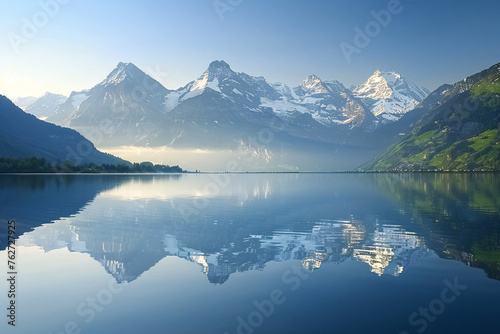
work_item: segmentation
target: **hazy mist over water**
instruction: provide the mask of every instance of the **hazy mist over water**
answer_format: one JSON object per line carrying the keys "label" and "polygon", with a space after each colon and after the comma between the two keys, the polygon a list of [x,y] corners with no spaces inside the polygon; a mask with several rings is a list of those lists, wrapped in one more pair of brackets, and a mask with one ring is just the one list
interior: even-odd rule
{"label": "hazy mist over water", "polygon": [[[188,149],[165,147],[146,147],[124,146],[120,147],[101,148],[103,151],[133,162],[149,161],[157,164],[178,165],[187,171],[222,172],[232,172],[261,171],[268,172],[285,171],[312,171],[323,172],[347,170],[354,170],[366,161],[366,157],[373,155],[369,149],[359,149],[352,151],[347,148],[327,149],[320,147],[315,149],[311,147],[309,150],[298,150],[293,148],[255,147],[244,146],[237,149]],[[366,151],[367,155],[359,154]]]}

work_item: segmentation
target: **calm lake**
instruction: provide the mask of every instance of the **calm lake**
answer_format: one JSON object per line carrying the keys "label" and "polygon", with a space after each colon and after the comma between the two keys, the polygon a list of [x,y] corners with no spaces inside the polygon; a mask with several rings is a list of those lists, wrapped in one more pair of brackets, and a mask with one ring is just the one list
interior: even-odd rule
{"label": "calm lake", "polygon": [[[58,334],[63,333],[218,333],[343,333],[411,334],[416,333],[499,333],[500,310],[500,174],[432,174],[215,174],[157,175],[0,176],[0,267],[2,271],[0,285],[0,333]],[[7,261],[7,222],[16,221],[16,327],[8,325],[9,289]]]}

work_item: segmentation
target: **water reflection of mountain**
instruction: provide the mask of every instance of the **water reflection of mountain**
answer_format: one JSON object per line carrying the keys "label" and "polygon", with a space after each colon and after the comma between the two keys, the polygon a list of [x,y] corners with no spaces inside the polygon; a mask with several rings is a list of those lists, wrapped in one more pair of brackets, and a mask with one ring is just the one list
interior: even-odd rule
{"label": "water reflection of mountain", "polygon": [[[107,189],[111,189],[124,181],[123,178],[94,175],[83,176],[67,175],[0,175],[0,221],[4,222],[12,219],[16,220],[16,234],[19,236],[44,223],[48,223],[57,219],[75,214],[95,198],[97,194]],[[0,229],[0,246],[6,239],[4,235],[6,229]]]}
{"label": "water reflection of mountain", "polygon": [[[66,247],[71,251],[86,252],[103,265],[119,282],[132,281],[167,256],[176,256],[198,264],[212,283],[224,283],[232,273],[263,269],[269,261],[300,260],[306,269],[314,270],[329,262],[338,263],[351,259],[368,263],[371,271],[378,275],[384,274],[399,275],[410,262],[425,254],[424,242],[415,234],[398,225],[391,225],[372,217],[372,207],[362,198],[353,204],[352,197],[359,189],[336,191],[327,190],[313,203],[304,201],[311,194],[299,192],[284,201],[280,196],[273,198],[273,187],[283,185],[281,181],[271,185],[267,180],[256,186],[254,181],[245,186],[246,179],[231,186],[218,196],[210,199],[212,205],[185,220],[182,211],[191,202],[177,193],[150,196],[156,191],[143,179],[129,181],[102,193],[88,210],[83,210],[77,216],[62,219],[57,222],[39,227],[24,238],[24,244],[41,246],[47,251],[57,248]],[[164,180],[158,184],[158,189],[173,188],[171,180]],[[334,215],[350,218],[346,220],[321,219]],[[352,211],[367,217],[363,220],[355,219],[351,216]],[[137,195],[143,186],[147,186],[142,192],[151,194],[143,197]],[[220,209],[230,210],[229,214],[221,214]],[[337,186],[352,188],[352,183]],[[128,185],[136,182],[135,186],[129,190]]]}
{"label": "water reflection of mountain", "polygon": [[484,269],[489,277],[500,280],[500,177],[496,174],[487,173],[461,174],[448,173],[440,174],[390,174],[377,176],[374,180],[385,193],[391,198],[397,199],[403,206],[402,214],[416,222],[426,231],[426,241],[430,248],[437,252],[441,257],[455,259],[472,266]]}
{"label": "water reflection of mountain", "polygon": [[401,226],[379,224],[375,222],[366,224],[359,221],[322,221],[314,224],[310,233],[299,233],[282,230],[270,235],[251,235],[241,240],[235,240],[226,248],[210,254],[189,247],[165,230],[159,232],[142,225],[138,231],[128,234],[129,228],[108,231],[102,226],[94,226],[90,229],[79,227],[72,220],[68,219],[38,228],[24,238],[23,245],[39,245],[46,251],[67,247],[70,251],[87,252],[104,266],[109,273],[113,275],[118,282],[132,281],[149,269],[165,256],[176,256],[198,264],[212,283],[224,283],[232,273],[263,269],[269,261],[301,260],[303,267],[309,270],[319,269],[324,263],[340,263],[350,258],[354,260],[368,263],[371,271],[378,275],[386,274],[397,276],[403,272],[404,268],[429,252],[424,246],[422,241],[416,234],[405,231]]}
{"label": "water reflection of mountain", "polygon": [[357,221],[324,221],[314,226],[310,234],[295,235],[288,233],[280,233],[271,237],[261,237],[261,241],[264,247],[276,247],[278,244],[283,251],[273,260],[280,261],[290,259],[300,259],[304,268],[314,270],[320,268],[323,263],[328,262],[340,263],[349,258],[366,263],[371,267],[371,271],[379,275],[386,274],[398,276],[411,261],[423,253],[418,251],[424,246],[421,240],[413,233],[407,232],[400,226]]}
{"label": "water reflection of mountain", "polygon": [[[263,269],[270,261],[300,260],[305,269],[316,270],[326,263],[340,263],[349,259],[366,263],[370,271],[377,275],[401,275],[407,267],[435,250],[444,256],[470,262],[469,254],[461,258],[453,252],[461,240],[455,238],[457,234],[441,230],[436,224],[414,224],[436,216],[427,216],[411,210],[379,195],[377,186],[394,191],[414,186],[411,181],[408,185],[397,185],[397,176],[384,176],[357,175],[335,180],[331,187],[306,187],[297,176],[273,177],[250,180],[249,176],[236,180],[212,197],[198,197],[207,200],[210,205],[195,210],[185,220],[185,208],[190,207],[202,187],[188,182],[197,176],[183,176],[182,183],[172,179],[129,179],[101,193],[94,202],[76,215],[37,228],[23,237],[23,244],[40,246],[47,251],[65,247],[72,251],[88,253],[104,267],[118,282],[133,281],[166,256],[176,256],[198,264],[211,283],[224,283],[232,273]],[[208,183],[202,179],[201,185]],[[444,252],[451,251],[455,256]]]}

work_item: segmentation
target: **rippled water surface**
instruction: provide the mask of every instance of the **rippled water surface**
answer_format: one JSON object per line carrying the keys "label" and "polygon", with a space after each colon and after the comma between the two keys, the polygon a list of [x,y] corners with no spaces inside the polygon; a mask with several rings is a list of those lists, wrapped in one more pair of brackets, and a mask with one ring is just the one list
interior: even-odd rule
{"label": "rippled water surface", "polygon": [[[7,276],[7,220],[16,220],[18,283],[16,328],[7,325],[6,311],[1,316],[0,333],[9,333],[378,333],[497,333],[500,309],[500,176],[492,174],[213,174],[176,175],[0,176],[0,238],[2,275]],[[8,305],[6,279],[0,282],[0,302],[4,311]]]}

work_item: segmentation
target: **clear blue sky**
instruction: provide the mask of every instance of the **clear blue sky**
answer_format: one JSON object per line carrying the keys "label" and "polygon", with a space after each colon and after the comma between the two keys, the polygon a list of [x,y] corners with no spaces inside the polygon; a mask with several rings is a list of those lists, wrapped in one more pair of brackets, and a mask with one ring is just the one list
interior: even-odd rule
{"label": "clear blue sky", "polygon": [[[295,87],[307,76],[314,73],[325,80],[337,79],[347,86],[363,83],[375,70],[396,70],[415,83],[434,89],[443,83],[453,83],[500,61],[500,2],[496,0],[465,1],[461,0],[401,0],[402,12],[392,15],[391,21],[364,47],[347,62],[339,45],[343,42],[354,45],[355,25],[364,30],[367,23],[374,20],[369,12],[387,9],[389,0],[222,0],[150,0],[138,1],[116,0],[59,0],[63,2],[55,15],[44,15],[41,3],[53,3],[58,0],[24,0],[20,1],[3,1],[0,17],[0,93],[12,98],[31,95],[40,96],[46,91],[67,94],[71,91],[90,88],[102,80],[120,61],[132,62],[153,76],[170,89],[176,89],[201,75],[213,59],[224,59],[234,70],[257,76],[265,76],[269,82],[280,81]],[[223,21],[213,3],[233,3],[230,10],[223,12]],[[38,31],[21,32],[28,21],[39,25]],[[13,46],[13,41],[18,44],[17,52]]]}

